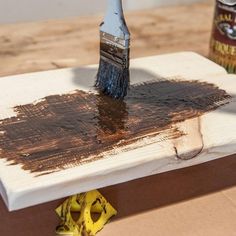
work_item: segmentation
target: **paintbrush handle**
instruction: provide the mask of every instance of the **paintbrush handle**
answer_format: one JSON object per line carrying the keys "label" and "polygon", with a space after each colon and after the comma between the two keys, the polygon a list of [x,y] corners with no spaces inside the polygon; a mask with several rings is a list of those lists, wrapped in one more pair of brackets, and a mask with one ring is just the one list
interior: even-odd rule
{"label": "paintbrush handle", "polygon": [[130,37],[130,35],[127,27],[125,22],[122,5],[122,0],[107,0],[108,8],[107,6],[107,11],[103,22],[100,28],[100,30],[104,32],[112,35],[119,38],[125,39],[129,39]]}
{"label": "paintbrush handle", "polygon": [[108,9],[107,13],[109,14],[113,14],[112,15],[114,14],[117,15],[121,17],[123,17],[123,11],[122,4],[122,0],[108,0]]}

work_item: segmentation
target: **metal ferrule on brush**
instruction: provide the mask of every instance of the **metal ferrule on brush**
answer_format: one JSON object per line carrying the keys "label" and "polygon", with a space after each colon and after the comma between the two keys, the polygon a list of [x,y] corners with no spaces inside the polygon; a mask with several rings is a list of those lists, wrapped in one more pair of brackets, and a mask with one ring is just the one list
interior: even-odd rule
{"label": "metal ferrule on brush", "polygon": [[129,58],[130,48],[129,50],[130,44],[130,40],[128,39],[121,39],[117,37],[104,32],[100,32],[100,55],[101,59],[109,63],[111,63],[115,66],[119,67],[122,69],[129,68]]}

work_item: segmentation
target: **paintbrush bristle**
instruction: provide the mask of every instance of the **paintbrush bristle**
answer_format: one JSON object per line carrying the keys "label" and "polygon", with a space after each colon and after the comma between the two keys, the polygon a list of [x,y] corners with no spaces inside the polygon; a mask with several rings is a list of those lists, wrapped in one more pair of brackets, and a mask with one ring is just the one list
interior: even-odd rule
{"label": "paintbrush bristle", "polygon": [[129,63],[129,40],[123,40],[103,32],[101,32],[100,55],[99,69],[98,70],[97,77],[95,85],[101,92],[116,99],[123,99],[127,95],[127,91],[129,87],[130,82]]}
{"label": "paintbrush bristle", "polygon": [[130,80],[129,75],[129,69],[127,68],[120,68],[114,65],[113,64],[102,59],[100,59],[99,68],[97,76],[97,78],[95,86],[103,93],[117,99],[121,99],[125,97],[127,95],[127,91],[129,87]]}

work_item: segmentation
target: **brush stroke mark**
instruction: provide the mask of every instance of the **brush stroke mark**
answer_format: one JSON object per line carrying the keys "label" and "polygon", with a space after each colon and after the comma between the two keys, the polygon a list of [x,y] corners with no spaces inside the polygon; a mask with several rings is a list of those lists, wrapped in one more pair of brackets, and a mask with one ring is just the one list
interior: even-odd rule
{"label": "brush stroke mark", "polygon": [[133,85],[124,101],[114,100],[106,96],[93,94],[78,90],[71,94],[59,95],[54,95],[46,97],[37,103],[23,105],[14,107],[17,116],[5,119],[0,121],[0,158],[4,158],[8,160],[10,164],[20,164],[24,170],[43,174],[61,170],[79,165],[102,158],[105,152],[113,152],[130,144],[136,143],[144,137],[150,137],[160,135],[165,132],[165,139],[174,139],[179,137],[184,134],[175,128],[175,124],[200,116],[206,112],[212,111],[229,102],[230,97],[225,91],[218,88],[212,84],[195,81],[165,80]]}

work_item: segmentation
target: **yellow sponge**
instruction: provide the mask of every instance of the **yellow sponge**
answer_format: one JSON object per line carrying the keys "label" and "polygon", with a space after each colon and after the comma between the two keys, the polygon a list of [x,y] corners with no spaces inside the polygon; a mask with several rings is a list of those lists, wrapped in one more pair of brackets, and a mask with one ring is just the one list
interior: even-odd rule
{"label": "yellow sponge", "polygon": [[[56,212],[61,219],[62,220],[61,224],[57,227],[56,232],[58,235],[85,236],[94,236],[97,232],[101,230],[111,217],[117,214],[117,212],[97,190],[96,190],[76,195],[69,198],[61,205],[56,209]],[[99,218],[95,220],[91,219],[94,213],[99,214]],[[80,213],[76,220],[72,213]]]}

